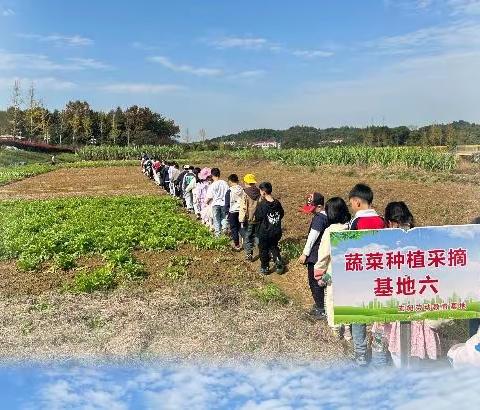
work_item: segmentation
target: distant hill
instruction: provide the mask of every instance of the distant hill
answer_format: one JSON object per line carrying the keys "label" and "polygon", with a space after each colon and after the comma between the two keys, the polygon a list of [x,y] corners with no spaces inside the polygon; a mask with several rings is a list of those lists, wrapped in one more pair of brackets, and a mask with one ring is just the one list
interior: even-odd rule
{"label": "distant hill", "polygon": [[308,126],[294,126],[285,130],[263,129],[256,129],[244,131],[234,134],[225,135],[209,140],[210,143],[225,143],[236,146],[248,145],[263,141],[275,141],[281,143],[283,148],[302,147],[316,147],[326,145],[341,145],[364,144],[377,146],[394,145],[415,145],[419,144],[428,145],[480,144],[480,125],[463,121],[456,121],[449,124],[434,124],[416,129],[403,126],[396,127],[372,126],[364,128],[352,127],[343,127],[322,129]]}

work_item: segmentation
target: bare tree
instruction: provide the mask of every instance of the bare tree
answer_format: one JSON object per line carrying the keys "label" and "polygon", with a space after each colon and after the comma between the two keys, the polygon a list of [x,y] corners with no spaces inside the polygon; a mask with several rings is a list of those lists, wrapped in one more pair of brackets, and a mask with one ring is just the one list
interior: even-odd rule
{"label": "bare tree", "polygon": [[186,128],[184,136],[184,140],[186,144],[189,144],[190,142],[190,137],[189,130],[190,129]]}
{"label": "bare tree", "polygon": [[38,130],[39,132],[43,127],[43,110],[40,102],[35,97],[35,90],[34,85],[32,82],[28,91],[28,106],[26,112],[26,118],[28,125],[28,137],[33,140],[36,136]]}
{"label": "bare tree", "polygon": [[19,80],[15,80],[13,88],[12,96],[11,101],[11,110],[10,129],[11,133],[14,137],[18,136],[20,132],[21,118],[21,106],[23,102],[21,91],[20,82]]}
{"label": "bare tree", "polygon": [[205,142],[206,138],[206,133],[205,128],[204,130],[203,128],[199,130],[199,135],[202,142]]}

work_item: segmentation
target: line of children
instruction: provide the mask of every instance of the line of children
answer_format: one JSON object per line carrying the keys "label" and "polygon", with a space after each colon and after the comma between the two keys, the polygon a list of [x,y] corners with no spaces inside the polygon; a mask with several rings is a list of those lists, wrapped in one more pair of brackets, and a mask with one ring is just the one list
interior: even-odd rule
{"label": "line of children", "polygon": [[260,272],[264,275],[270,274],[270,262],[272,258],[278,275],[284,273],[284,264],[280,253],[279,242],[282,236],[282,220],[284,216],[284,210],[279,201],[272,196],[272,186],[270,182],[262,182],[258,188],[255,176],[251,174],[245,175],[243,179],[245,187],[241,187],[238,175],[232,173],[228,178],[228,183],[221,178],[221,171],[217,168],[196,168],[186,164],[180,173],[178,163],[161,162],[153,167],[154,162],[146,156],[142,156],[141,165],[143,172],[172,195],[182,199],[183,204],[187,211],[194,214],[200,220],[217,236],[230,234],[232,248],[237,251],[245,250],[247,260],[252,261],[254,249],[258,245],[261,264]]}
{"label": "line of children", "polygon": [[[142,171],[160,185],[165,187],[166,180],[171,194],[182,198],[186,209],[194,214],[218,236],[229,233],[232,247],[235,251],[245,250],[247,260],[252,261],[254,249],[258,244],[261,274],[270,275],[270,263],[272,258],[277,273],[282,274],[285,270],[278,243],[282,236],[282,220],[285,213],[280,202],[272,196],[272,183],[264,182],[258,186],[254,174],[248,174],[243,177],[244,187],[240,185],[239,177],[235,174],[230,174],[226,183],[222,178],[219,168],[197,168],[186,166],[181,174],[177,163],[169,164],[142,158]],[[345,230],[360,230],[392,228],[411,229],[414,225],[414,218],[404,201],[388,203],[382,218],[372,207],[374,197],[371,188],[364,184],[358,184],[353,187],[348,196],[350,207],[354,214],[352,219],[346,202],[338,196],[326,201],[322,194],[315,192],[308,197],[307,203],[301,210],[312,215],[306,242],[298,262],[307,266],[308,282],[314,303],[309,313],[317,319],[325,319],[336,335],[343,336],[345,340],[353,340],[355,361],[360,366],[366,366],[368,362],[367,326],[363,324],[339,326],[333,324],[333,295],[330,233]],[[400,322],[387,324],[374,323],[372,328],[371,363],[376,366],[385,366],[391,361],[398,367],[400,354]],[[440,354],[440,343],[437,329],[439,321],[411,321],[411,356],[418,359],[437,359]],[[472,322],[475,335],[472,340],[477,340],[478,321]],[[452,350],[450,356],[460,362],[460,354]]]}

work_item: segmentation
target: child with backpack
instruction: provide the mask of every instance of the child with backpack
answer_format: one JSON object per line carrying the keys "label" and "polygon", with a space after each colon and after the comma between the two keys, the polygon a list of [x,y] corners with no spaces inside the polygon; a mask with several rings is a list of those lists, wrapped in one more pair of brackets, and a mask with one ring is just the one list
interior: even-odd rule
{"label": "child with backpack", "polygon": [[183,178],[181,187],[181,191],[183,194],[183,198],[187,211],[193,213],[194,209],[193,204],[193,194],[192,190],[193,190],[196,184],[196,180],[197,178],[194,172],[195,166],[190,166]]}
{"label": "child with backpack", "polygon": [[323,234],[328,225],[328,219],[324,209],[324,198],[322,194],[315,192],[308,197],[307,204],[301,208],[301,212],[313,215],[310,225],[307,240],[302,254],[299,258],[299,262],[307,266],[308,282],[314,302],[313,306],[309,313],[313,317],[317,319],[325,319],[325,286],[320,286],[314,276],[314,266],[318,259],[318,251]]}
{"label": "child with backpack", "polygon": [[240,208],[239,215],[239,219],[241,226],[245,252],[247,261],[253,261],[253,252],[255,245],[256,231],[255,212],[261,196],[260,191],[256,185],[256,179],[254,174],[246,174],[243,179],[245,185],[243,197]]}
{"label": "child with backpack", "polygon": [[272,196],[272,186],[270,182],[264,182],[259,185],[260,194],[262,199],[258,204],[255,211],[254,219],[257,225],[257,235],[259,243],[259,249],[261,265],[260,273],[264,275],[270,274],[270,260],[272,255],[276,268],[276,274],[284,274],[284,266],[282,261],[278,244],[282,236],[282,227],[281,222],[284,216],[284,211],[280,202]]}
{"label": "child with backpack", "polygon": [[236,251],[241,251],[240,240],[240,226],[239,213],[244,193],[243,189],[239,184],[239,177],[235,174],[231,174],[228,178],[227,182],[230,188],[227,192],[225,198],[225,209],[230,229],[230,233],[232,241],[232,248]]}

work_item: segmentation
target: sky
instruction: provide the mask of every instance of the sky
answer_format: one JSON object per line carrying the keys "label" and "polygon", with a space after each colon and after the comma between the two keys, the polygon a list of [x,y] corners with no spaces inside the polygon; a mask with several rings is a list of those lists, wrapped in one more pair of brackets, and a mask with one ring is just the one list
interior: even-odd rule
{"label": "sky", "polygon": [[284,129],[297,124],[324,127],[345,125],[360,126],[375,124],[419,126],[434,122],[446,122],[460,119],[480,122],[478,99],[480,79],[480,0],[310,0],[291,2],[245,0],[240,2],[216,0],[152,1],[124,1],[0,0],[0,109],[8,107],[13,81],[19,78],[25,92],[33,81],[38,95],[48,108],[60,108],[70,99],[87,100],[94,109],[108,110],[115,106],[146,105],[172,119],[194,139],[202,127],[212,137],[254,128]]}
{"label": "sky", "polygon": [[125,367],[112,365],[64,365],[52,364],[48,366],[0,366],[0,390],[3,408],[14,409],[71,409],[108,410],[145,409],[225,409],[256,410],[325,409],[415,409],[428,407],[440,410],[456,408],[461,401],[463,408],[474,408],[480,400],[478,385],[480,370],[464,368],[460,370],[445,368],[410,371],[406,369],[379,371],[338,367],[321,369],[313,365],[245,365],[234,367],[193,364],[180,364],[176,366],[156,366],[145,364]]}
{"label": "sky", "polygon": [[[416,281],[415,288],[418,293],[422,285],[417,280],[424,280],[427,273],[433,279],[439,280],[437,285],[438,295],[446,301],[455,291],[462,300],[470,298],[480,302],[480,225],[464,225],[462,226],[426,227],[415,228],[407,232],[400,229],[392,229],[377,231],[374,236],[366,236],[360,239],[341,242],[337,247],[333,247],[333,265],[332,269],[334,278],[334,304],[340,306],[362,306],[362,302],[367,303],[375,298],[374,290],[376,278],[392,277],[393,281],[392,285],[396,293],[396,285],[397,277],[409,276]],[[345,272],[345,255],[352,253],[366,254],[380,252],[384,254],[391,251],[395,252],[400,251],[405,256],[409,250],[415,251],[420,249],[426,251],[434,249],[445,249],[448,255],[448,249],[467,249],[467,262],[466,266],[411,269],[405,266],[400,270],[365,270],[358,272]],[[422,296],[393,296],[402,303],[406,303],[414,301],[421,303],[425,299],[435,298],[435,294],[428,285],[426,290]],[[380,301],[388,303],[389,297],[379,297]]]}

